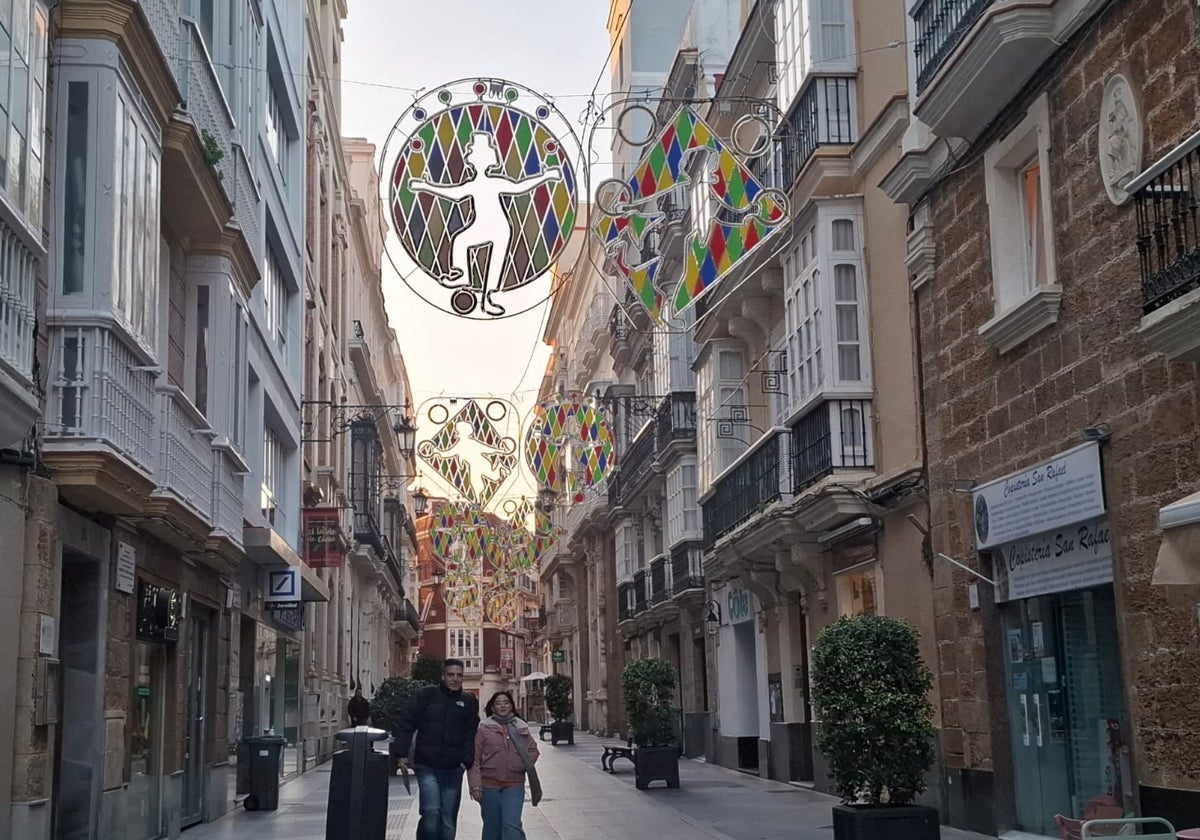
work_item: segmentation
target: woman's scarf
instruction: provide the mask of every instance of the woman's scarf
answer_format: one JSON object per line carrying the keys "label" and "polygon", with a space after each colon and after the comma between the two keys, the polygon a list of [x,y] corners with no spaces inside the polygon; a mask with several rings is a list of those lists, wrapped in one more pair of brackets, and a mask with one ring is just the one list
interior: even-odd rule
{"label": "woman's scarf", "polygon": [[504,716],[493,714],[491,719],[503,727],[522,762],[529,785],[531,804],[536,807],[542,798],[542,791],[539,778],[526,746],[522,742],[517,725],[518,719],[514,713]]}

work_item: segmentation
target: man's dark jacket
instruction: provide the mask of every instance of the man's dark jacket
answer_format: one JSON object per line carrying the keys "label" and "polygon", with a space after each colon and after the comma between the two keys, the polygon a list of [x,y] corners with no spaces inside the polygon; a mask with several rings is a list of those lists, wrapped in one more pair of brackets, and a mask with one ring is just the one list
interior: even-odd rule
{"label": "man's dark jacket", "polygon": [[475,737],[479,722],[479,710],[477,698],[464,691],[451,692],[443,684],[421,688],[399,716],[397,724],[393,731],[392,753],[402,756],[407,755],[415,731],[417,740],[411,753],[413,765],[444,769],[448,769],[463,765],[469,767],[473,764]]}

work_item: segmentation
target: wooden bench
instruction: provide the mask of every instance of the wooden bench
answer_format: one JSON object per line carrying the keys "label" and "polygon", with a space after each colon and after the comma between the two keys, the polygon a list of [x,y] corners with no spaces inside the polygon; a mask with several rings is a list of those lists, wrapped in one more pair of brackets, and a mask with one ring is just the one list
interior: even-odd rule
{"label": "wooden bench", "polygon": [[634,756],[634,749],[632,739],[623,744],[606,744],[602,746],[604,750],[601,759],[602,768],[611,774],[615,774],[614,762],[619,759],[624,758],[628,760],[632,763],[635,761]]}

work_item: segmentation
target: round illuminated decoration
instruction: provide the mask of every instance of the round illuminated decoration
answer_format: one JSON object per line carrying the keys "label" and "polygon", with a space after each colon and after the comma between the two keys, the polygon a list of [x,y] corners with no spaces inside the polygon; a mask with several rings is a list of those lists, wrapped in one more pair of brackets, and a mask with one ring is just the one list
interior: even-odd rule
{"label": "round illuminated decoration", "polygon": [[396,236],[388,239],[387,252],[396,270],[414,292],[444,312],[486,321],[521,314],[546,300],[552,289],[551,267],[562,254],[574,230],[578,206],[578,174],[572,161],[582,159],[579,143],[568,120],[546,99],[525,87],[502,80],[484,78],[455,81],[416,101],[396,123],[383,150],[381,194]]}

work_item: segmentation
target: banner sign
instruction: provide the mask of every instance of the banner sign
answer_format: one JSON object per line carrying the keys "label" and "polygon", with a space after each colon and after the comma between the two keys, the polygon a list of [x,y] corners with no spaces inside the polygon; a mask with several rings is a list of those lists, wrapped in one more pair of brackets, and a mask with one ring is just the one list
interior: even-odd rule
{"label": "banner sign", "polygon": [[1040,534],[1100,516],[1106,512],[1099,448],[1094,441],[1075,448],[1031,468],[990,482],[974,489],[974,526],[977,550],[981,550]]}
{"label": "banner sign", "polygon": [[337,568],[342,564],[344,544],[340,526],[340,511],[336,508],[304,508],[303,512],[304,552],[304,560],[310,568]]}
{"label": "banner sign", "polygon": [[1113,559],[1111,529],[1106,516],[995,547],[991,550],[996,587],[995,599],[998,603],[1109,583],[1113,581]]}

